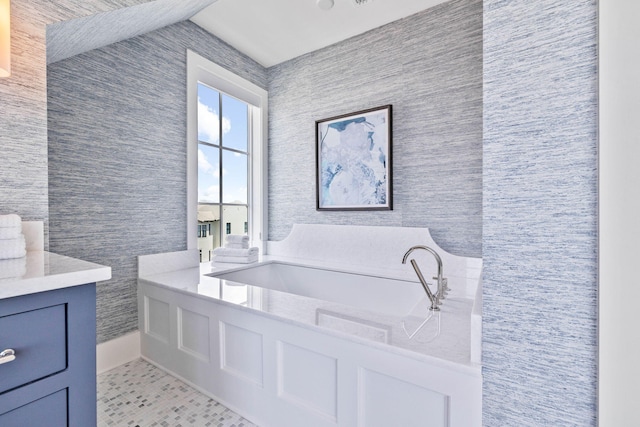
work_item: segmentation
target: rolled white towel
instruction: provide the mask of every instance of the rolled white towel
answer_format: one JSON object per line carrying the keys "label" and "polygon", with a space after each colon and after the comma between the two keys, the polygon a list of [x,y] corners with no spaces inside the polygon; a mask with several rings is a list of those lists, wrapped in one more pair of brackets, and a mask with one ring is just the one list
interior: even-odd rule
{"label": "rolled white towel", "polygon": [[24,257],[26,254],[26,243],[24,235],[20,234],[18,238],[14,239],[10,239],[0,240],[0,259],[11,259]]}
{"label": "rolled white towel", "polygon": [[15,214],[8,214],[6,215],[0,215],[0,227],[17,227],[21,226],[21,221],[22,223],[21,217]]}
{"label": "rolled white towel", "polygon": [[239,249],[224,247],[219,248],[215,248],[212,252],[216,255],[225,256],[232,256],[243,257],[255,255],[259,254],[259,247],[254,247],[246,249]]}
{"label": "rolled white towel", "polygon": [[14,259],[0,260],[0,280],[4,279],[13,278],[20,278],[26,274],[26,258],[22,258]]}
{"label": "rolled white towel", "polygon": [[0,240],[10,239],[14,239],[19,238],[19,237],[22,233],[22,229],[21,225],[16,227],[0,227]]}
{"label": "rolled white towel", "polygon": [[248,256],[227,256],[215,255],[212,259],[212,263],[228,263],[243,264],[247,264],[257,262],[259,258],[258,254]]}
{"label": "rolled white towel", "polygon": [[225,239],[227,243],[242,243],[249,242],[249,237],[246,235],[236,235],[228,234]]}

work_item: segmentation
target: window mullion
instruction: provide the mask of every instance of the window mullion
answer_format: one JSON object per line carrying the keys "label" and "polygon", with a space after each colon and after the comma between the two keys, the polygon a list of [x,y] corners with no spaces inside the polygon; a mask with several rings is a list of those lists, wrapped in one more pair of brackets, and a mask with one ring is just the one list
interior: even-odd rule
{"label": "window mullion", "polygon": [[218,142],[219,166],[219,218],[220,216],[219,224],[220,246],[224,246],[223,233],[223,223],[224,225],[223,216],[223,190],[224,186],[223,179],[223,153],[222,142],[223,135],[222,131],[223,127],[222,95],[222,94],[219,91],[218,102],[218,110],[219,114],[218,121],[218,125],[219,138]]}
{"label": "window mullion", "polygon": [[247,221],[248,227],[245,228],[245,233],[250,236],[249,229],[251,227],[253,220],[249,207],[251,203],[252,198],[252,194],[251,190],[253,186],[252,167],[252,151],[251,146],[253,130],[252,115],[253,107],[248,105],[247,106],[247,190],[246,194],[247,210]]}

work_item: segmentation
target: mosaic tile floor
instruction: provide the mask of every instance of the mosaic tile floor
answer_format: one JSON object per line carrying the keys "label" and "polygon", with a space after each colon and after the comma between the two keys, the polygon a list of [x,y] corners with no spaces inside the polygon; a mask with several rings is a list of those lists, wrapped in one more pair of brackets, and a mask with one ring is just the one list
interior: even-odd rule
{"label": "mosaic tile floor", "polygon": [[229,409],[147,362],[140,359],[125,364],[98,376],[97,399],[98,427],[124,426],[129,427],[210,427],[257,427]]}

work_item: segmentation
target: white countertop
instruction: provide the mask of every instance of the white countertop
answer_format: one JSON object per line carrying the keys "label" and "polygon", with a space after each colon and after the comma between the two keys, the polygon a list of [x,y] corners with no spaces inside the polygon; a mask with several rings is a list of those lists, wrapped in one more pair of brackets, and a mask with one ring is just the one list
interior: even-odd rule
{"label": "white countertop", "polygon": [[24,258],[5,260],[0,260],[0,299],[13,297],[53,290],[111,279],[111,268],[109,267],[44,251],[29,251]]}

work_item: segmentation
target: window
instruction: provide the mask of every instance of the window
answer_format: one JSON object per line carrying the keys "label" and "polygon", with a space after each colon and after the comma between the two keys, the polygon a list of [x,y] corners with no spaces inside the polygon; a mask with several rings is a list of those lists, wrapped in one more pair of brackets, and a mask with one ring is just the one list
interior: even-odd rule
{"label": "window", "polygon": [[201,225],[199,223],[198,228],[198,238],[206,238],[210,236],[211,234],[211,224],[207,224]]}
{"label": "window", "polygon": [[[198,102],[198,212],[208,208],[219,220],[219,224],[226,223],[226,234],[231,234],[231,229],[242,230],[242,224],[247,223],[249,206],[248,202],[249,162],[250,156],[249,137],[251,109],[248,104],[223,93],[199,81],[197,86]],[[220,246],[221,242],[212,242],[212,247]]]}
{"label": "window", "polygon": [[[255,85],[192,52],[187,50],[187,154],[188,170],[187,185],[188,189],[187,202],[188,228],[194,230],[187,235],[187,248],[206,249],[205,254],[224,243],[221,235],[244,232],[249,235],[252,245],[263,249],[263,232],[266,228],[266,170],[263,166],[266,153],[267,92]],[[191,228],[199,221],[208,223],[197,234],[208,237],[195,239],[195,229]]]}

